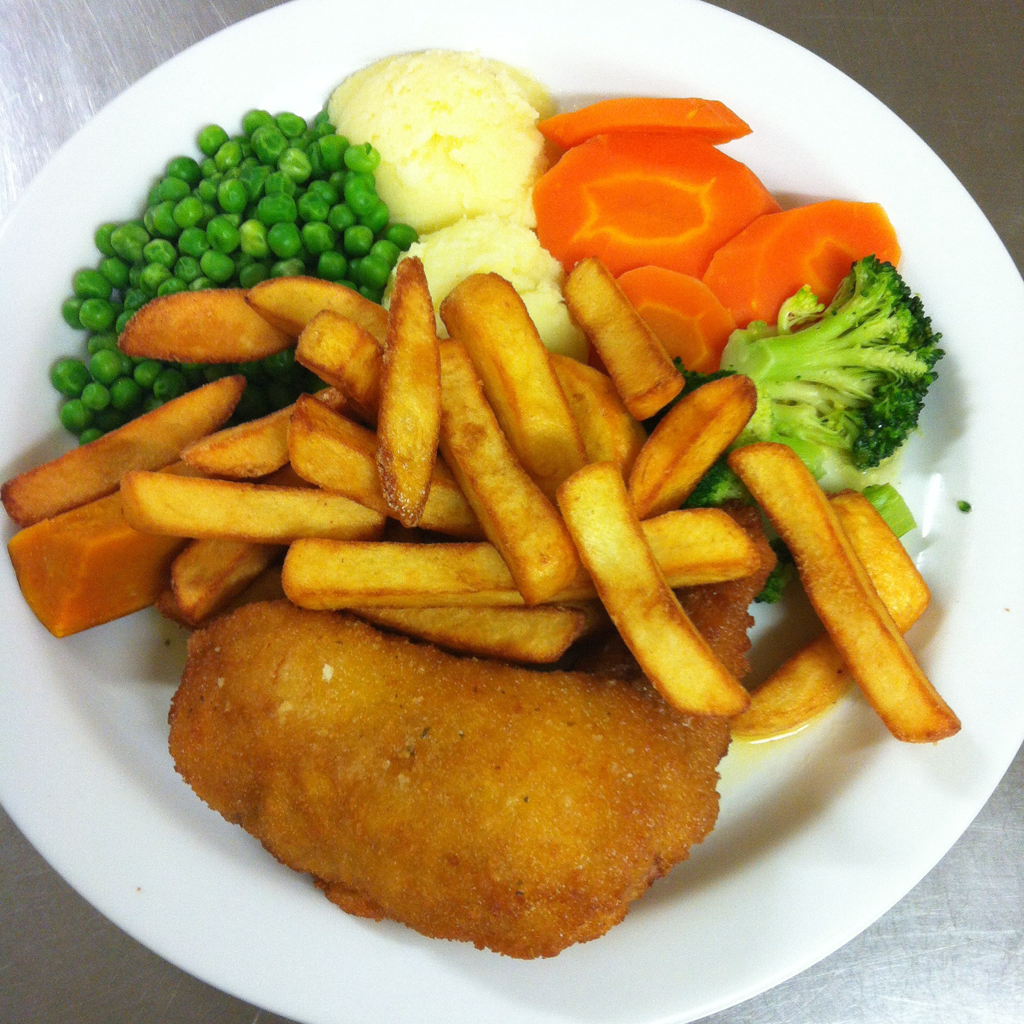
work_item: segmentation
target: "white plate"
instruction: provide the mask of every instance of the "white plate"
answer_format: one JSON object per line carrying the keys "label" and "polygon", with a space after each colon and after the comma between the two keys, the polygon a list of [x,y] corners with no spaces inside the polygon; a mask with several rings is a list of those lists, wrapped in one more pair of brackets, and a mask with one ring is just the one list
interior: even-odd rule
{"label": "white plate", "polygon": [[[4,621],[0,691],[0,799],[19,826],[64,877],[112,920],[161,955],[220,988],[300,1021],[591,1022],[692,1020],[753,995],[824,957],[880,916],[928,871],[963,831],[995,787],[1024,737],[1024,698],[1017,647],[1024,569],[1019,514],[1024,495],[1015,460],[1024,446],[1021,407],[1014,390],[1024,373],[1018,335],[1024,312],[1024,286],[996,235],[951,173],[904,124],[851,80],[783,38],[723,11],[692,2],[448,3],[442,23],[431,4],[378,0],[364,29],[352,32],[349,5],[305,0],[260,15],[207,40],[158,69],[110,105],[68,143],[32,185],[0,235],[0,322],[5,326],[2,439],[5,478],[61,449],[45,368],[80,342],[58,316],[72,271],[95,261],[91,230],[102,221],[134,215],[165,158],[191,149],[196,129],[210,120],[233,126],[251,105],[312,114],[343,75],[386,53],[437,46],[477,50],[532,71],[567,105],[593,96],[652,93],[711,96],[727,102],[754,126],[753,135],[729,147],[781,195],[804,198],[834,196],[881,201],[900,232],[907,280],[923,294],[949,354],[904,468],[903,487],[921,523],[919,563],[934,589],[934,604],[912,635],[913,647],[964,723],[962,734],[933,748],[899,745],[857,699],[848,701],[815,728],[769,749],[734,751],[725,762],[722,813],[716,833],[605,937],[546,961],[525,963],[346,916],[242,833],[207,810],[177,778],[166,751],[166,710],[183,654],[179,632],[148,612],[58,643],[28,613],[6,559],[0,577]],[[959,497],[973,502],[970,516],[955,510]]]}

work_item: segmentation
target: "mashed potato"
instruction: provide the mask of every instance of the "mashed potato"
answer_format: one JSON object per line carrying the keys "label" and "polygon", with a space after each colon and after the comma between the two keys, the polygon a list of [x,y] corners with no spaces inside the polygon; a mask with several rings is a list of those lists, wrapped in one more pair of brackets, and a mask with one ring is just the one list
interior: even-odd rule
{"label": "mashed potato", "polygon": [[389,207],[392,220],[408,223],[423,235],[465,218],[491,212],[531,228],[535,223],[531,196],[533,183],[545,169],[544,140],[535,126],[539,118],[553,113],[552,101],[541,85],[510,66],[469,53],[435,50],[386,58],[350,76],[335,91],[329,103],[329,117],[339,133],[357,143],[370,142],[383,157],[376,174],[378,194]]}
{"label": "mashed potato", "polygon": [[[550,350],[585,360],[588,347],[585,338],[569,317],[561,292],[562,267],[540,244],[535,234],[526,227],[493,215],[486,216],[463,220],[425,236],[410,248],[408,255],[421,257],[435,309],[451,290],[466,277],[476,273],[494,272],[508,280],[522,297],[544,343]],[[446,336],[443,325],[438,319],[439,336]]]}

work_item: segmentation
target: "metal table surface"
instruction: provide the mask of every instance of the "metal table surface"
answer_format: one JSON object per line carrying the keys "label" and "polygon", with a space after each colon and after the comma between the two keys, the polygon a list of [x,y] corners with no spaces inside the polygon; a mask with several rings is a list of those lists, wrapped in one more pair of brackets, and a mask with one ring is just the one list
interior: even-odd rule
{"label": "metal table surface", "polygon": [[[1017,1024],[1024,1019],[1024,758],[1022,751],[984,810],[940,864],[905,898],[863,934],[813,968],[757,998],[706,1019],[707,1024],[968,1024]],[[866,86],[924,138],[973,194],[1020,267],[1024,271],[1024,25],[1020,0],[854,0],[718,0],[718,5],[759,22],[804,45]],[[286,1023],[284,1019],[219,992],[163,961],[107,922],[50,870],[0,810],[0,1020],[8,1024],[111,1024]],[[149,70],[199,39],[271,5],[269,0],[0,0],[0,219],[4,216],[49,156],[97,110]]]}

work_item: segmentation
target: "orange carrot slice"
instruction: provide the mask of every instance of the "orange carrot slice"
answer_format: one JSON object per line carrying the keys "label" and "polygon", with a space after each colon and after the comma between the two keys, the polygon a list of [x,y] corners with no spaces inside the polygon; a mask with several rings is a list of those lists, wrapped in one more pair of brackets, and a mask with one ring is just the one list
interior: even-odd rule
{"label": "orange carrot slice", "polygon": [[869,255],[896,265],[901,253],[894,229],[883,208],[877,203],[829,200],[758,218],[714,254],[703,280],[731,312],[741,327],[753,320],[775,321],[782,303],[806,284],[822,302],[829,302],[854,261]]}
{"label": "orange carrot slice", "polygon": [[751,127],[720,101],[695,98],[626,97],[600,101],[578,110],[559,114],[539,122],[537,127],[546,138],[566,150],[597,135],[634,131],[661,131],[700,139],[713,144],[720,144],[750,134]]}
{"label": "orange carrot slice", "polygon": [[734,318],[713,293],[700,279],[659,267],[645,266],[628,271],[618,278],[618,284],[637,311],[663,345],[671,358],[680,358],[687,369],[709,374],[719,369],[722,351],[736,325]]}
{"label": "orange carrot slice", "polygon": [[701,277],[716,250],[760,215],[777,211],[779,206],[748,167],[728,157],[707,142],[648,131],[595,136],[571,149],[538,181],[533,194],[539,241],[569,270],[584,257],[597,256],[615,277],[636,267],[652,264]]}

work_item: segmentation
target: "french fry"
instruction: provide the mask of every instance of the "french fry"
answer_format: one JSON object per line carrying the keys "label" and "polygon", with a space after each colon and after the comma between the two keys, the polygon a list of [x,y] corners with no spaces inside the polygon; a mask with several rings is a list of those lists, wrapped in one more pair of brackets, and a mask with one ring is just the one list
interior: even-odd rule
{"label": "french fry", "polygon": [[569,275],[564,288],[565,299],[569,310],[600,356],[630,413],[639,421],[653,415],[679,394],[686,382],[668,356],[663,346],[626,298],[613,277],[598,259],[591,257],[580,261]]}
{"label": "french fry", "polygon": [[268,323],[247,304],[243,289],[207,289],[200,291],[184,291],[150,300],[131,317],[119,339],[118,345],[124,353],[134,358],[141,357],[180,362],[207,363],[247,362],[264,358],[293,346],[294,338]]}
{"label": "french fry", "polygon": [[[841,656],[828,636],[824,634],[815,639],[789,659],[752,693],[750,707],[732,722],[733,736],[745,739],[767,739],[796,731],[829,708],[847,691],[853,680]],[[845,491],[831,497],[830,502],[852,547],[899,630],[905,633],[927,608],[930,598],[928,587],[906,550],[870,502],[857,492]]]}
{"label": "french fry", "polygon": [[14,478],[2,486],[0,497],[8,514],[18,525],[27,526],[69,510],[115,491],[126,472],[139,469],[154,470],[167,466],[179,458],[183,450],[201,437],[219,428],[231,415],[245,387],[245,377],[234,376],[223,378],[174,399],[91,442]]}
{"label": "french fry", "polygon": [[[224,609],[278,559],[284,554],[282,546],[223,540],[194,540],[177,555],[171,566],[170,576],[174,615],[167,616],[194,628]],[[165,615],[170,609],[160,608]]]}
{"label": "french fry", "polygon": [[296,360],[318,375],[322,379],[340,389],[363,420],[374,426],[377,421],[382,362],[380,345],[372,335],[357,323],[329,310],[315,315],[300,334],[296,349]]}
{"label": "french fry", "polygon": [[737,437],[753,414],[757,403],[756,388],[750,379],[740,374],[709,381],[681,399],[661,420],[637,456],[628,479],[628,491],[639,518],[644,519],[681,506],[710,467]]}
{"label": "french fry", "polygon": [[[392,514],[384,498],[376,457],[378,440],[372,432],[303,395],[296,404],[289,428],[289,456],[293,467],[301,478],[319,487],[342,494],[367,507],[386,515]],[[434,465],[427,499],[419,524],[422,528],[469,540],[483,539],[483,533],[474,513],[446,464],[439,460]]]}
{"label": "french fry", "polygon": [[[409,607],[523,606],[524,600],[508,568],[495,547],[486,543],[447,543],[443,544],[347,542],[300,540],[292,544],[285,559],[284,584],[288,597],[301,606],[317,609],[340,609],[364,606]],[[667,583],[674,588],[749,576],[759,563],[758,551],[748,535],[724,512],[717,509],[675,511],[644,522],[641,529]],[[592,579],[581,564],[575,577],[546,603],[565,605],[593,600],[597,595]]]}
{"label": "french fry", "polygon": [[611,462],[588,465],[566,481],[557,492],[563,517],[609,616],[649,680],[672,706],[683,713],[731,717],[743,710],[750,703],[746,690],[724,667],[686,615],[664,577],[635,514],[619,469]]}
{"label": "french fry", "polygon": [[389,309],[389,327],[384,347],[379,397],[377,462],[385,500],[389,509],[407,528],[417,525],[425,507],[437,456],[441,405],[440,366],[433,305],[421,261],[415,257],[401,260],[397,268]]}
{"label": "french fry", "polygon": [[760,443],[739,448],[728,456],[729,466],[740,476],[791,551],[807,595],[832,640],[870,703],[896,738],[912,742],[933,742],[959,732],[960,722],[924,674],[878,594],[847,537],[832,506],[802,462],[787,445]]}
{"label": "french fry", "polygon": [[[237,479],[257,479],[278,470],[288,462],[288,426],[295,405],[291,405],[258,419],[216,432],[190,445],[182,454],[182,460],[205,475]],[[348,406],[343,394],[338,388],[327,387],[312,396],[318,401],[339,412]]]}
{"label": "french fry", "polygon": [[582,636],[588,625],[588,616],[584,610],[571,607],[540,606],[536,607],[408,608],[357,607],[350,610],[368,621],[463,653],[527,663],[551,663],[558,660],[575,640]]}
{"label": "french fry", "polygon": [[204,539],[236,540],[272,544],[284,544],[300,537],[332,537],[336,539],[372,538],[380,535],[384,521],[383,516],[343,496],[306,487],[292,487],[219,480],[177,478],[157,473],[131,472],[122,480],[121,497],[126,520],[135,528],[144,532]]}
{"label": "french fry", "polygon": [[624,474],[628,474],[647,437],[645,429],[627,410],[611,378],[595,368],[563,355],[551,352],[551,361],[582,436],[588,462],[614,462]]}
{"label": "french fry", "polygon": [[481,379],[485,396],[522,466],[551,500],[561,482],[587,462],[582,436],[554,370],[551,359],[518,293],[510,283],[495,273],[471,275],[452,290],[441,304],[440,315],[452,339],[463,344]]}
{"label": "french fry", "polygon": [[555,508],[520,464],[486,400],[471,359],[462,344],[449,340],[440,344],[442,393],[441,451],[488,538],[500,552],[527,604],[540,604],[563,589],[577,574],[580,563],[571,539]]}
{"label": "french fry", "polygon": [[386,310],[344,285],[306,276],[270,278],[254,286],[247,294],[248,304],[265,320],[293,338],[297,337],[313,318],[322,311],[329,310],[355,323],[371,334],[379,343],[383,343],[387,330],[388,315]]}

